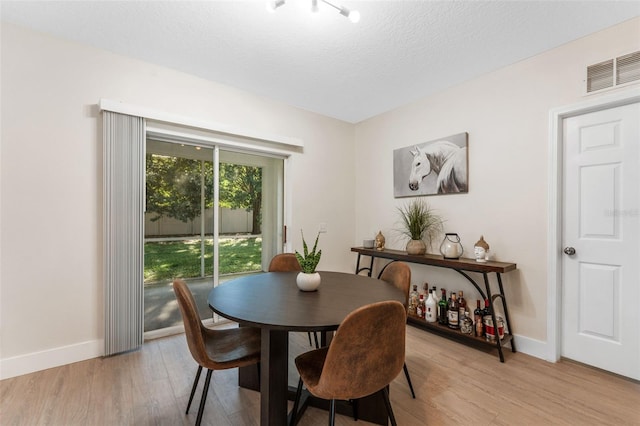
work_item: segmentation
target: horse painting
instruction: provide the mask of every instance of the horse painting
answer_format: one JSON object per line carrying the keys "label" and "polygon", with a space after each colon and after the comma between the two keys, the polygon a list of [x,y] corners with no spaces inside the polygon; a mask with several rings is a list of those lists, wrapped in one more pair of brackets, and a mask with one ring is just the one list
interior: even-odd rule
{"label": "horse painting", "polygon": [[447,141],[438,141],[422,147],[415,146],[410,152],[413,156],[413,160],[411,166],[408,185],[411,191],[415,191],[419,190],[422,180],[428,176],[431,172],[437,174],[436,187],[438,194],[449,193],[467,192],[467,148],[459,146]]}

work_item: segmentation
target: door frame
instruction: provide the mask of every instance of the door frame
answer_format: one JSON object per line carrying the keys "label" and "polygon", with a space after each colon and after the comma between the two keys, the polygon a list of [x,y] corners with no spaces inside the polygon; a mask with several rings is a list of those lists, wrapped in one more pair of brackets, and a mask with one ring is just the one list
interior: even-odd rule
{"label": "door frame", "polygon": [[563,130],[563,121],[568,118],[630,104],[640,102],[640,88],[633,88],[570,105],[551,109],[549,116],[549,123],[550,131],[548,155],[548,223],[547,256],[547,341],[546,361],[557,362],[561,358],[562,338],[562,277],[563,271],[562,242],[563,184],[563,149],[564,145]]}

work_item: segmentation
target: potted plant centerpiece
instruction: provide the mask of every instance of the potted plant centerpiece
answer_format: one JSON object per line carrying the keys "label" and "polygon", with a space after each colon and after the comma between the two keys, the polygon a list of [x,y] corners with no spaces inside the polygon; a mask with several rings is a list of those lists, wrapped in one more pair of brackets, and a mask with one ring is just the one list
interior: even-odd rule
{"label": "potted plant centerpiece", "polygon": [[297,251],[295,251],[295,255],[301,267],[302,271],[297,275],[296,282],[299,289],[305,291],[315,291],[318,287],[321,281],[320,274],[315,270],[321,258],[322,250],[317,250],[316,252],[319,238],[319,232],[316,238],[313,248],[311,252],[308,251],[308,247],[301,230],[304,256]]}
{"label": "potted plant centerpiece", "polygon": [[427,244],[431,247],[432,242],[443,231],[443,221],[441,217],[437,215],[425,200],[416,198],[398,209],[401,219],[402,227],[400,231],[403,235],[409,238],[406,248],[407,253],[411,255],[421,255],[426,253]]}

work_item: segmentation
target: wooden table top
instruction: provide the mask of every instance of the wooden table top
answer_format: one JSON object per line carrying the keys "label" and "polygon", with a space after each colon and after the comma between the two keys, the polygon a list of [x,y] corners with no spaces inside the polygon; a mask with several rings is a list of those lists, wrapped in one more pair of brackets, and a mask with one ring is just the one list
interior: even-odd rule
{"label": "wooden table top", "polygon": [[405,297],[403,292],[391,285],[373,278],[347,273],[319,271],[322,281],[317,291],[311,292],[300,291],[296,284],[296,272],[270,272],[248,276],[232,280],[218,286],[209,292],[208,303],[213,311],[224,317],[244,324],[275,329],[294,331],[319,331],[335,329],[350,312],[364,305],[385,300],[396,300],[404,303]]}
{"label": "wooden table top", "polygon": [[350,251],[355,252],[363,255],[394,260],[399,260],[414,263],[442,267],[459,270],[486,273],[492,272],[499,273],[504,273],[517,269],[516,263],[494,261],[478,262],[474,259],[467,258],[451,259],[447,259],[440,255],[429,254],[419,255],[410,255],[405,251],[385,249],[381,251],[362,247],[352,247]]}

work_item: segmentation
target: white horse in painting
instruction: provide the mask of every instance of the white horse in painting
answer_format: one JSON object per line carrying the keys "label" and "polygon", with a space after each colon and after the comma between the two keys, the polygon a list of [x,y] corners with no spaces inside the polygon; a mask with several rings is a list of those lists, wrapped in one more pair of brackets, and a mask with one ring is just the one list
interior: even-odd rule
{"label": "white horse in painting", "polygon": [[414,150],[410,151],[413,157],[409,179],[409,188],[413,191],[417,191],[423,179],[429,175],[432,171],[437,174],[437,193],[444,193],[467,192],[467,148],[458,146],[448,141],[439,141],[422,148],[415,146]]}

